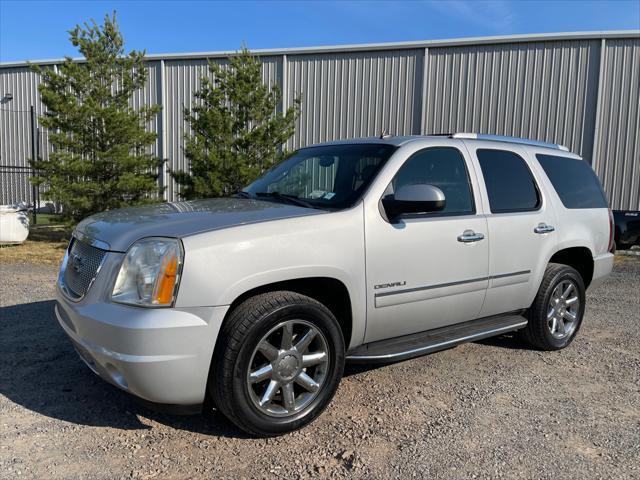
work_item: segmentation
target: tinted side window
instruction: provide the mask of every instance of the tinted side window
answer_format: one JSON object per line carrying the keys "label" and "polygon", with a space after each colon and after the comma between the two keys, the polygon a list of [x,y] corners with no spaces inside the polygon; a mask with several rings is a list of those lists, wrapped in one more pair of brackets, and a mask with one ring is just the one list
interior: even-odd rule
{"label": "tinted side window", "polygon": [[475,213],[474,203],[465,161],[461,153],[457,149],[448,147],[434,147],[417,152],[405,162],[396,175],[391,185],[394,192],[403,186],[417,184],[430,184],[442,189],[446,200],[445,208],[437,213],[452,214],[470,214]]}
{"label": "tinted side window", "polygon": [[564,206],[569,209],[586,208],[608,208],[608,203],[599,180],[593,170],[584,160],[543,154],[536,154],[537,158],[557,192]]}
{"label": "tinted side window", "polygon": [[479,149],[477,154],[487,189],[491,211],[495,213],[513,212],[535,210],[540,206],[540,197],[532,175],[524,160],[518,155],[509,151],[486,149]]}

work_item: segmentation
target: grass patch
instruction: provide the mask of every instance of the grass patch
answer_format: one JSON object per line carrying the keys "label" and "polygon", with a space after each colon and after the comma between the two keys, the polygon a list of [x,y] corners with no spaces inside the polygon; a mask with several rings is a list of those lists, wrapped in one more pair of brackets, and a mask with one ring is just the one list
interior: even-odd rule
{"label": "grass patch", "polygon": [[30,214],[30,221],[32,226],[36,227],[42,225],[52,225],[50,224],[63,225],[62,216],[59,214],[50,214],[38,213],[36,216],[37,224],[34,225],[33,214]]}
{"label": "grass patch", "polygon": [[51,265],[59,265],[63,259],[65,251],[69,241],[71,232],[63,225],[40,225],[40,215],[38,215],[38,225],[31,227],[28,239],[23,243],[19,245],[0,245],[0,264],[5,263],[31,263]]}

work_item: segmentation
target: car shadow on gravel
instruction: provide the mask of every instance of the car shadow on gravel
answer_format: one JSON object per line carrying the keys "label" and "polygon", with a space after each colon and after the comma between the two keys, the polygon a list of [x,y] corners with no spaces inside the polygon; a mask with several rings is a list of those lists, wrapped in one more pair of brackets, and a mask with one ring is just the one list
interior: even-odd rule
{"label": "car shadow on gravel", "polygon": [[531,350],[535,348],[521,340],[517,334],[511,333],[505,334],[480,340],[473,343],[477,343],[483,345],[490,346],[507,349],[518,350]]}
{"label": "car shadow on gravel", "polygon": [[173,415],[156,412],[140,404],[131,396],[95,376],[81,361],[55,319],[54,310],[55,301],[42,301],[0,308],[0,393],[12,402],[44,416],[80,425],[111,427],[126,430],[144,430],[152,428],[140,420],[139,416],[175,428],[208,435],[245,438],[244,434],[229,422],[219,413],[212,411],[205,414],[186,416]]}

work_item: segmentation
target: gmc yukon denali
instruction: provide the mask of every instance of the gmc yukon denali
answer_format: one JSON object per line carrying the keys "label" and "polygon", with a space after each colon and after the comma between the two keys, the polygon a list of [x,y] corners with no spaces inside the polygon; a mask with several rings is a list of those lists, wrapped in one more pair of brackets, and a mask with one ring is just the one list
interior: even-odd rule
{"label": "gmc yukon denali", "polygon": [[303,148],[232,197],[163,204],[105,212],[85,219],[76,227],[59,274],[55,314],[83,361],[99,376],[123,390],[147,401],[192,413],[206,405],[217,409],[242,429],[254,435],[273,436],[297,429],[314,420],[334,397],[346,361],[368,364],[398,361],[507,332],[515,332],[537,349],[558,350],[568,346],[579,331],[585,311],[585,290],[602,282],[612,269],[613,221],[601,184],[588,163],[562,146],[505,137],[494,138],[471,133],[437,136],[389,137],[334,142]]}

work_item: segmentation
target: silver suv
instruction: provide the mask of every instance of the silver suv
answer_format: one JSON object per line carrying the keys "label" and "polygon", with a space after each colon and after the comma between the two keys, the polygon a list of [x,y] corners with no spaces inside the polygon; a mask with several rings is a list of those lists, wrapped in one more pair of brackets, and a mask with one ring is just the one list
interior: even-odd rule
{"label": "silver suv", "polygon": [[601,185],[588,163],[560,146],[506,138],[480,138],[472,133],[443,136],[390,137],[334,142],[301,149],[231,198],[162,204],[107,212],[89,217],[77,226],[59,274],[56,316],[84,361],[99,376],[137,397],[184,411],[199,411],[204,404],[217,408],[242,429],[256,435],[278,435],[301,427],[316,418],[333,398],[346,361],[368,364],[401,360],[447,348],[457,344],[515,331],[536,348],[554,351],[568,346],[579,330],[585,310],[585,288],[598,284],[612,271],[612,219]]}

